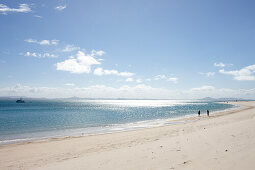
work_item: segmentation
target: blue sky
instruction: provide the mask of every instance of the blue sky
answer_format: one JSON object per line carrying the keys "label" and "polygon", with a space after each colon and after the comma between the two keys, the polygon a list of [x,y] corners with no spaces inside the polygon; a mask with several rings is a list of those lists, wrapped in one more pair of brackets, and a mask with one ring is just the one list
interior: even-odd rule
{"label": "blue sky", "polygon": [[26,0],[14,1],[0,0],[0,20],[1,24],[0,31],[0,96],[60,97],[69,97],[74,96],[87,97],[161,98],[178,99],[212,97],[233,97],[254,98],[255,94],[255,21],[254,1],[216,0],[162,0],[108,1],[98,0],[84,1],[79,0],[73,1],[64,0],[58,1],[43,0],[32,1]]}

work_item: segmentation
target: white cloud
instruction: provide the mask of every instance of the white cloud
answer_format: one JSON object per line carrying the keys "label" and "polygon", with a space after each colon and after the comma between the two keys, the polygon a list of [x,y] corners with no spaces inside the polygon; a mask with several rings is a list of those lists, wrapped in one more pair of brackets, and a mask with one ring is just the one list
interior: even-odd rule
{"label": "white cloud", "polygon": [[134,75],[134,73],[128,72],[120,72],[116,70],[108,70],[101,68],[96,68],[94,71],[94,75],[100,76],[107,75],[113,75],[126,77],[130,77]]}
{"label": "white cloud", "polygon": [[221,62],[219,63],[214,63],[214,66],[217,67],[225,67],[227,65]]}
{"label": "white cloud", "polygon": [[94,71],[94,75],[101,76],[105,73],[104,72],[102,68],[96,68]]}
{"label": "white cloud", "polygon": [[43,18],[43,17],[38,15],[34,15],[34,17],[39,18]]}
{"label": "white cloud", "polygon": [[127,82],[131,82],[142,83],[142,79],[135,79],[130,77],[125,80]]}
{"label": "white cloud", "polygon": [[217,67],[222,67],[233,66],[233,64],[227,64],[220,62],[218,63],[214,63],[214,66]]}
{"label": "white cloud", "polygon": [[204,86],[197,88],[193,88],[189,90],[192,91],[194,92],[195,91],[211,91],[215,89],[215,87],[207,85],[204,85]]}
{"label": "white cloud", "polygon": [[156,75],[158,76],[154,76],[154,80],[161,80],[166,79],[168,78],[164,75]]}
{"label": "white cloud", "polygon": [[137,84],[138,83],[142,83],[142,80],[140,79],[136,79]]}
{"label": "white cloud", "polygon": [[136,74],[129,72],[119,72],[118,75],[121,76],[126,77],[130,77]]}
{"label": "white cloud", "polygon": [[164,80],[172,82],[176,84],[178,83],[178,78],[176,77],[168,77],[165,75],[157,75],[156,77],[155,75],[153,79],[156,80]]}
{"label": "white cloud", "polygon": [[134,80],[134,79],[130,77],[131,78],[128,78],[124,81],[129,82],[133,82]]}
{"label": "white cloud", "polygon": [[215,75],[215,72],[209,72],[205,73],[201,72],[198,74],[205,75],[207,77],[211,77]]}
{"label": "white cloud", "polygon": [[92,54],[85,54],[84,52],[80,51],[78,51],[76,55],[78,57],[76,58],[70,58],[62,62],[60,62],[56,64],[56,68],[57,70],[66,71],[73,73],[79,74],[86,73],[90,73],[91,67],[91,66],[101,64],[97,59],[96,60]]}
{"label": "white cloud", "polygon": [[141,84],[134,86],[130,86],[124,85],[117,88],[101,85],[97,85],[85,87],[74,87],[62,88],[40,87],[35,87],[25,86],[18,84],[17,85],[4,88],[0,88],[0,96],[16,96],[39,97],[56,98],[65,97],[74,97],[72,96],[91,98],[132,98],[144,99],[155,98],[169,98],[169,91],[165,89],[155,88],[145,85]]}
{"label": "white cloud", "polygon": [[67,6],[65,5],[60,5],[56,7],[55,6],[55,10],[60,11],[64,10]]}
{"label": "white cloud", "polygon": [[169,77],[171,78],[167,78],[167,81],[173,82],[175,84],[179,83],[178,82],[178,78],[176,77]]}
{"label": "white cloud", "polygon": [[53,45],[57,45],[59,42],[59,40],[51,40],[51,44]]}
{"label": "white cloud", "polygon": [[25,56],[29,56],[39,58],[57,58],[58,56],[58,55],[47,53],[41,53],[31,52],[27,52],[23,55]]}
{"label": "white cloud", "polygon": [[28,4],[21,4],[20,3],[19,8],[10,8],[7,6],[3,4],[0,4],[0,13],[5,14],[7,14],[9,12],[14,12],[27,13],[32,11]]}
{"label": "white cloud", "polygon": [[66,88],[44,87],[33,87],[16,84],[18,85],[5,87],[0,88],[0,96],[16,96],[39,97],[55,98],[68,97],[74,97],[72,96],[91,98],[126,98],[149,99],[197,99],[206,97],[221,98],[230,98],[234,97],[239,98],[255,99],[255,88],[251,89],[236,89],[238,90],[222,88],[218,89],[214,87],[209,85],[191,89],[187,90],[171,90],[163,88],[155,88],[147,85],[141,84],[135,86],[131,86],[125,85],[118,87],[111,87],[103,85],[96,85],[84,87],[79,87],[71,86]]}
{"label": "white cloud", "polygon": [[25,42],[32,43],[38,43],[38,41],[30,38],[24,41],[27,41]]}
{"label": "white cloud", "polygon": [[57,88],[43,87],[35,87],[25,86],[20,84],[16,84],[18,85],[6,87],[4,88],[0,88],[0,96],[20,96],[37,97],[46,97],[48,96],[50,98],[57,97],[55,96],[59,94],[55,92],[59,91],[58,90]]}
{"label": "white cloud", "polygon": [[24,40],[29,43],[34,43],[42,45],[57,45],[59,41],[60,40],[46,40],[38,41],[34,39],[29,38],[29,39]]}
{"label": "white cloud", "polygon": [[67,83],[63,85],[70,86],[75,86],[75,84],[73,83]]}
{"label": "white cloud", "polygon": [[41,45],[50,45],[50,41],[48,40],[42,40],[42,41],[38,43]]}
{"label": "white cloud", "polygon": [[91,51],[92,55],[101,56],[105,54],[105,52],[101,50],[99,51],[93,50]]}
{"label": "white cloud", "polygon": [[193,98],[202,98],[206,97],[219,98],[242,98],[251,99],[255,99],[255,88],[251,89],[238,89],[220,88],[216,88],[212,86],[208,85],[203,86],[197,88],[193,88],[183,93],[184,94],[188,96],[192,99]]}
{"label": "white cloud", "polygon": [[80,47],[77,47],[73,45],[66,45],[66,47],[61,51],[64,52],[70,52],[80,50]]}
{"label": "white cloud", "polygon": [[233,75],[235,80],[243,81],[250,80],[255,80],[255,65],[251,65],[246,67],[245,67],[239,70],[227,71],[226,71],[223,69],[219,70],[220,73],[228,75]]}

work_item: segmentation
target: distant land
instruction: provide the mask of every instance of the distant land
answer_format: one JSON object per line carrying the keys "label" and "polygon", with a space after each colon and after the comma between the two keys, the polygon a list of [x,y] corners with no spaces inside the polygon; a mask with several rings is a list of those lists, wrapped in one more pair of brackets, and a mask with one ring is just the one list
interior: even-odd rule
{"label": "distant land", "polygon": [[211,101],[237,101],[235,100],[240,101],[254,101],[250,99],[236,98],[218,98],[204,97],[206,98],[199,99],[197,100]]}
{"label": "distant land", "polygon": [[250,99],[236,98],[217,98],[207,97],[199,99],[144,99],[126,98],[82,98],[74,96],[75,97],[63,98],[37,98],[22,96],[2,96],[1,98],[0,96],[0,100],[14,100],[22,98],[25,100],[194,100],[211,101],[245,101],[254,101]]}

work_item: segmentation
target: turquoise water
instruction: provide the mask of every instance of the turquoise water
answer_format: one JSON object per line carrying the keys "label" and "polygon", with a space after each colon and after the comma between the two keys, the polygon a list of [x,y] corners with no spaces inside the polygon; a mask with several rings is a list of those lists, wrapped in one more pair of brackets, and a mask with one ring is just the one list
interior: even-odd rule
{"label": "turquoise water", "polygon": [[215,111],[232,108],[232,105],[211,102],[186,100],[41,100],[43,101],[36,100],[26,101],[26,103],[19,103],[19,104],[9,100],[10,101],[0,101],[0,142],[3,143],[13,141],[20,141],[28,139],[40,138],[54,136],[77,135],[95,133],[102,133],[106,132],[151,126],[155,126],[164,123],[164,120],[174,118],[195,114],[200,110],[202,114],[205,114],[206,110]]}

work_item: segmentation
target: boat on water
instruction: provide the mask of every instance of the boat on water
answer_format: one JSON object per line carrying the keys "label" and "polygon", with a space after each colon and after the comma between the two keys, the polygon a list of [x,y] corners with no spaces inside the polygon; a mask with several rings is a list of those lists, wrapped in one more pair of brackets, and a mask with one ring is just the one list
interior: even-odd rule
{"label": "boat on water", "polygon": [[16,103],[25,103],[25,101],[21,98],[17,100]]}

